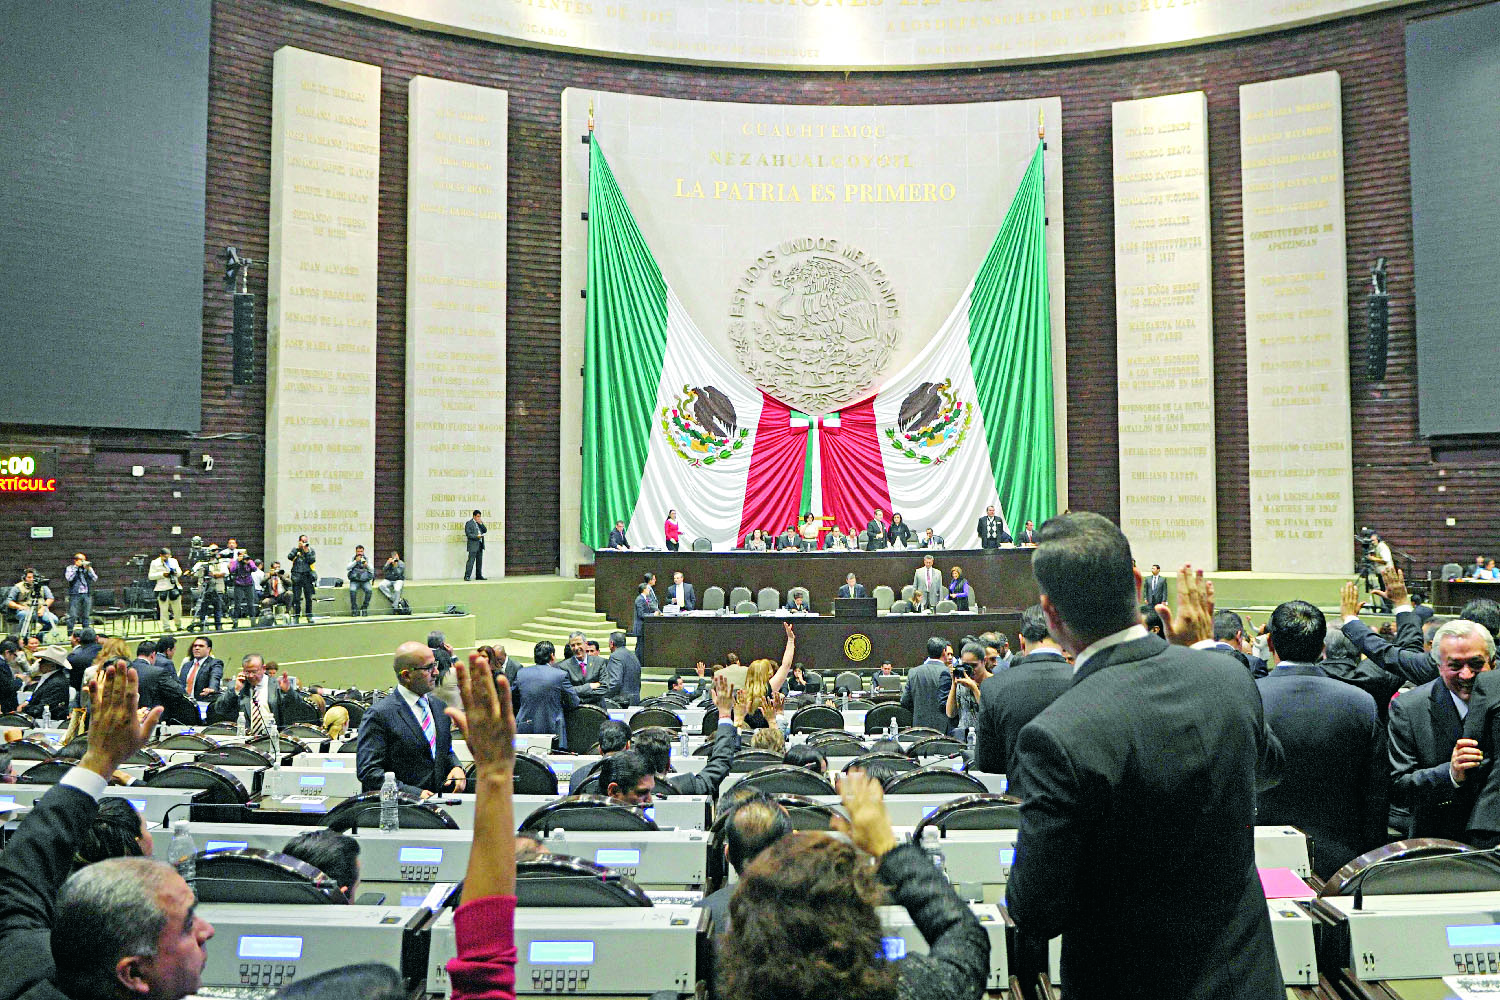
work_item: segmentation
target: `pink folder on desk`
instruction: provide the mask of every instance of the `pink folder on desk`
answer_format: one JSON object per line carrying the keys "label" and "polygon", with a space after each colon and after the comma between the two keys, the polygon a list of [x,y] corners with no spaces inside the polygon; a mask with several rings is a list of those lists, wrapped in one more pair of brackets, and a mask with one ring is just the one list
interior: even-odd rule
{"label": "pink folder on desk", "polygon": [[1290,868],[1258,868],[1258,872],[1267,900],[1284,899],[1313,899],[1317,894]]}

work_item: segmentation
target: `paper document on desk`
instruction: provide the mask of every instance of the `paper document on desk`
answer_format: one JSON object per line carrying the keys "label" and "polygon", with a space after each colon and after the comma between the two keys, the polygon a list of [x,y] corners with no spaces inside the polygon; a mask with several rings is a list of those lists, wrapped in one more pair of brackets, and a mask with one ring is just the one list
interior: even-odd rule
{"label": "paper document on desk", "polygon": [[1459,1000],[1497,1000],[1500,996],[1500,975],[1460,975],[1443,977],[1444,984],[1448,986]]}

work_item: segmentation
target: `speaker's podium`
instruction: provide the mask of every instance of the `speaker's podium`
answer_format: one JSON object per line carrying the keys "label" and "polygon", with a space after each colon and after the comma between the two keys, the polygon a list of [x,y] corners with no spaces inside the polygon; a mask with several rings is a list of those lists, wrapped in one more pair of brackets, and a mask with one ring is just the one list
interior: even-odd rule
{"label": "speaker's podium", "polygon": [[872,619],[877,617],[877,608],[876,597],[853,597],[851,598],[833,598],[833,615],[838,618],[853,618]]}

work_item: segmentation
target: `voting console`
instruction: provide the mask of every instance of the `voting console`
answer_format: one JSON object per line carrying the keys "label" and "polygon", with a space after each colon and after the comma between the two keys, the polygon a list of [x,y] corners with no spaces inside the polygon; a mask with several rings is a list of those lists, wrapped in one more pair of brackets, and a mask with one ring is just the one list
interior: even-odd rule
{"label": "voting console", "polygon": [[432,914],[424,907],[233,904],[202,904],[196,911],[215,927],[215,937],[207,948],[208,960],[201,979],[204,986],[273,988],[358,961],[382,963],[400,971],[409,981],[424,977],[427,963],[427,937],[417,932]]}

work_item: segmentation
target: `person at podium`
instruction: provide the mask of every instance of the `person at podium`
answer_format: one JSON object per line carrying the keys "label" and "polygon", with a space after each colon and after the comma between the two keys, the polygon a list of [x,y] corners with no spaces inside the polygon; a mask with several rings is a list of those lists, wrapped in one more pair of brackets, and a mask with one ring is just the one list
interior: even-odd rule
{"label": "person at podium", "polygon": [[851,535],[845,534],[835,520],[830,526],[829,532],[824,536],[822,546],[824,550],[843,550],[857,548],[857,540]]}
{"label": "person at podium", "polygon": [[987,507],[985,516],[979,519],[977,529],[981,547],[987,549],[999,548],[1002,543],[1009,543],[1013,540],[1006,530],[1002,519],[996,515],[996,508],[992,505]]}
{"label": "person at podium", "polygon": [[884,511],[877,507],[873,512],[871,519],[865,529],[868,536],[867,549],[872,550],[884,549],[887,545],[887,524],[884,518]]}
{"label": "person at podium", "polygon": [[809,613],[812,609],[808,603],[807,599],[801,590],[794,590],[788,598],[785,604],[785,611],[793,613]]}
{"label": "person at podium", "polygon": [[951,571],[951,577],[947,586],[948,596],[955,604],[958,611],[969,611],[972,592],[960,566],[952,566]]}
{"label": "person at podium", "polygon": [[912,546],[913,534],[909,526],[905,524],[903,515],[896,513],[892,513],[892,521],[887,530],[887,543],[890,548],[905,549]]}
{"label": "person at podium", "polygon": [[849,572],[846,577],[846,584],[839,588],[838,597],[843,598],[863,598],[868,596],[864,585],[858,583],[854,572]]}

